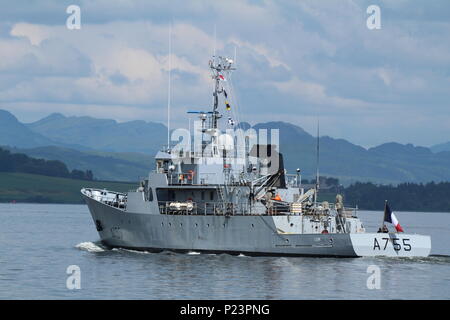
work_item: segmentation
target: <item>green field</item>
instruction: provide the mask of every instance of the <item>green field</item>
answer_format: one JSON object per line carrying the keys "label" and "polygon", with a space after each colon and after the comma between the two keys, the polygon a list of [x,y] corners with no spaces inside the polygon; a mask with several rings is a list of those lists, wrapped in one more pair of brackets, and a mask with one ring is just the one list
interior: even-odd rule
{"label": "green field", "polygon": [[102,188],[122,192],[128,191],[137,187],[137,183],[109,182],[79,180],[46,176],[22,173],[14,173],[0,172],[0,202],[10,202],[14,201],[19,202],[56,203],[82,203],[82,198],[79,190],[84,187]]}

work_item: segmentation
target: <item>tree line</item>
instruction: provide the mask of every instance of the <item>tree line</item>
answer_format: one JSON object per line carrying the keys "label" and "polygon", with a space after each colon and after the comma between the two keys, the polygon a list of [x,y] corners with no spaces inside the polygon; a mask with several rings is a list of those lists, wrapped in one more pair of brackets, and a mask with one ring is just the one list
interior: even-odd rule
{"label": "tree line", "polygon": [[393,210],[412,211],[419,211],[450,212],[450,182],[438,182],[440,183],[430,182],[425,184],[421,183],[402,183],[396,186],[390,185],[377,185],[369,182],[365,183],[357,182],[344,189],[344,193],[345,203],[350,206],[358,205],[359,209],[374,210],[383,210],[385,200],[388,200],[390,206]]}
{"label": "tree line", "polygon": [[[450,182],[408,183],[403,183],[396,185],[388,185],[376,184],[369,182],[356,182],[347,187],[343,187],[337,178],[321,177],[319,178],[321,187],[319,193],[328,200],[334,201],[335,194],[339,193],[343,195],[345,205],[351,207],[357,207],[364,210],[383,210],[386,199],[393,210],[409,211],[444,212],[450,212]],[[302,180],[302,183],[315,184],[315,179],[309,180]]]}
{"label": "tree line", "polygon": [[94,178],[92,171],[90,170],[83,171],[74,169],[71,172],[63,162],[56,160],[52,160],[36,159],[20,153],[12,153],[8,150],[0,148],[0,172],[17,172],[35,174],[56,177],[84,180],[93,180]]}

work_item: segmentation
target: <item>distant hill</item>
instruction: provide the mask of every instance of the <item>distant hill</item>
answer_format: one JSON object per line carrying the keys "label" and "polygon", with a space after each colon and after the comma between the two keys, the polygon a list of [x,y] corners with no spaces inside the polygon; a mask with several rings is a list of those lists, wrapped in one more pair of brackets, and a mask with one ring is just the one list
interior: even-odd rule
{"label": "distant hill", "polygon": [[137,187],[137,184],[129,183],[110,182],[98,181],[89,181],[63,178],[59,177],[51,177],[40,175],[24,173],[18,173],[0,172],[0,202],[21,202],[44,203],[83,203],[80,191],[82,187],[105,188],[111,190],[122,192],[126,192]]}
{"label": "distant hill", "polygon": [[[135,181],[137,176],[145,176],[153,165],[153,155],[165,144],[167,128],[162,124],[142,121],[134,121],[119,123],[113,120],[84,117],[68,117],[57,113],[27,125],[21,124],[10,112],[4,111],[0,113],[0,122],[6,123],[10,129],[0,126],[0,133],[5,132],[7,139],[0,140],[0,144],[18,147],[22,153],[47,159],[61,160],[71,168],[90,168],[99,179]],[[434,153],[428,148],[392,142],[368,149],[361,147],[343,139],[321,136],[320,141],[320,175],[338,178],[345,186],[357,181],[390,184],[409,182],[450,181],[450,151]],[[316,170],[316,138],[298,126],[284,122],[268,122],[256,124],[254,129],[279,129],[281,146],[281,151],[284,155],[285,167],[293,174],[296,168],[301,168],[303,178],[313,178]],[[247,130],[250,126],[247,122],[240,125]]]}
{"label": "distant hill", "polygon": [[41,158],[51,160],[58,160],[64,162],[70,170],[76,169],[83,170],[92,170],[97,180],[102,180],[129,181],[133,182],[138,181],[140,177],[147,176],[149,171],[153,168],[154,164],[153,156],[137,153],[112,153],[97,151],[80,151],[67,148],[52,146],[30,148],[29,149],[21,148],[8,148],[13,152],[20,152],[32,157]]}
{"label": "distant hill", "polygon": [[98,119],[86,116],[78,117],[66,117],[58,113],[54,113],[40,120],[26,125],[29,129],[38,134],[67,145],[79,145],[96,150],[115,152],[140,152],[154,155],[165,143],[167,130],[165,126],[159,123],[140,121],[134,121],[119,123],[114,120],[104,119]]}
{"label": "distant hill", "polygon": [[24,124],[20,123],[16,117],[8,111],[0,109],[0,145],[15,147],[30,148],[35,147],[52,145],[79,149],[84,150],[88,149],[86,146],[62,142],[57,139],[55,140],[32,130]]}
{"label": "distant hill", "polygon": [[77,169],[69,170],[63,162],[56,160],[37,159],[26,155],[22,153],[12,153],[8,150],[0,148],[0,172],[13,172],[37,174],[47,176],[86,180],[93,180],[93,174],[91,170],[82,171]]}
{"label": "distant hill", "polygon": [[[404,145],[396,143],[388,143],[368,149],[353,144],[343,139],[335,139],[324,135],[320,140],[320,175],[339,178],[342,183],[346,185],[358,181],[369,181],[387,184],[391,183],[408,182],[450,181],[450,153],[433,153],[426,147],[416,147],[410,144]],[[292,173],[299,167],[302,171],[304,177],[311,177],[315,174],[317,139],[299,127],[285,122],[270,122],[255,125],[255,129],[280,129],[281,151],[284,155],[286,168]]]}
{"label": "distant hill", "polygon": [[376,185],[369,183],[356,183],[344,189],[344,196],[346,205],[353,207],[357,206],[361,209],[366,210],[378,210],[382,211],[384,207],[384,202],[387,198],[393,205],[392,210],[410,211],[437,212],[450,212],[450,199],[448,196],[450,193],[450,182],[446,182],[436,183],[433,182],[425,184],[402,183],[396,186]]}
{"label": "distant hill", "polygon": [[23,124],[19,122],[15,116],[8,112],[4,110],[0,110],[0,145],[5,145],[21,147],[32,147],[50,145],[55,145],[59,143],[50,139],[40,134],[33,131]]}
{"label": "distant hill", "polygon": [[436,153],[441,152],[450,152],[450,141],[445,143],[435,145],[430,148],[432,152]]}

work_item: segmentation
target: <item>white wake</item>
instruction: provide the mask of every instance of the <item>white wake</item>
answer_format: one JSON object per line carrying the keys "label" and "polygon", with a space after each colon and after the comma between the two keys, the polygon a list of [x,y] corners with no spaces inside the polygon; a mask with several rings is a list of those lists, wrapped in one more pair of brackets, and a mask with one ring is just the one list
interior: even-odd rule
{"label": "white wake", "polygon": [[77,247],[78,249],[90,252],[103,252],[106,250],[97,244],[92,242],[83,242],[76,245],[76,249]]}

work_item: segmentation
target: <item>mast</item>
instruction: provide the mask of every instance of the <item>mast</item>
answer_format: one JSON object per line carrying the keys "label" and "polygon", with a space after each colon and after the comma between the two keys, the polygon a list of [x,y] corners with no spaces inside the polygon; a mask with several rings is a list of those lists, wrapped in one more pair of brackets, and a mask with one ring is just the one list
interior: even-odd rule
{"label": "mast", "polygon": [[231,65],[235,62],[233,60],[225,57],[219,56],[213,56],[213,58],[210,62],[209,65],[212,72],[212,79],[214,80],[213,103],[211,129],[217,129],[217,121],[221,118],[221,114],[218,111],[218,95],[224,92],[220,86],[220,81],[226,81],[225,74],[229,74],[229,72],[236,69]]}
{"label": "mast", "polygon": [[209,64],[212,74],[212,79],[214,80],[213,101],[213,109],[211,115],[211,121],[209,129],[212,141],[212,146],[216,145],[217,141],[217,137],[218,121],[222,116],[218,110],[219,102],[219,94],[224,92],[221,86],[220,81],[226,81],[225,75],[228,75],[230,71],[236,70],[232,65],[234,62],[233,60],[225,57],[219,56],[213,56],[212,60],[210,60]]}
{"label": "mast", "polygon": [[320,143],[319,138],[319,118],[317,121],[317,135],[316,158],[316,185],[315,200],[316,205],[317,203],[318,193],[320,186],[319,167],[319,148]]}
{"label": "mast", "polygon": [[219,112],[217,111],[218,107],[218,100],[219,88],[220,80],[219,76],[216,76],[215,78],[215,82],[213,95],[214,99],[213,106],[212,123],[212,127],[213,129],[217,129],[217,122],[218,120],[221,116]]}
{"label": "mast", "polygon": [[171,96],[171,44],[172,28],[172,24],[170,24],[169,31],[169,67],[168,88],[168,95],[167,116],[167,150],[170,150],[170,116]]}

